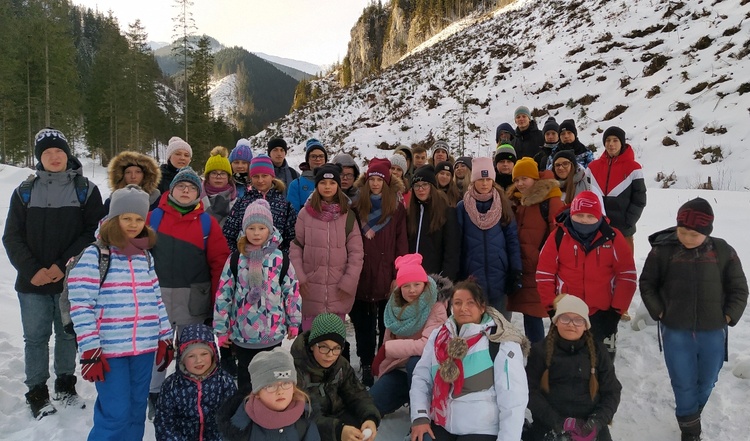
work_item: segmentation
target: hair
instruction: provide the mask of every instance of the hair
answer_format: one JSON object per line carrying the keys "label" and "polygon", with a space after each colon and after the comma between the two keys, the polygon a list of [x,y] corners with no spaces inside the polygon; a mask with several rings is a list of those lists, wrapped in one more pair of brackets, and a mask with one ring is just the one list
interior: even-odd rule
{"label": "hair", "polygon": [[[499,195],[501,204],[502,212],[500,222],[504,227],[510,224],[514,218],[513,210],[512,205],[508,197],[505,193],[505,191],[497,182],[493,181],[493,188]],[[469,184],[473,187],[474,183]]]}
{"label": "hair", "polygon": [[[401,287],[396,287],[392,293],[393,301],[397,306],[402,307],[409,305],[409,304],[403,296],[401,291]],[[427,290],[431,289],[428,275],[428,280],[425,284],[425,287],[420,295],[427,291]],[[402,310],[398,317],[400,320],[400,317],[403,312]]]}
{"label": "hair", "polygon": [[[293,392],[292,401],[303,401],[306,405],[311,406],[311,403],[309,395],[295,384],[294,384],[293,388]],[[249,397],[255,394],[257,398],[257,393],[251,393],[246,396]]]}
{"label": "hair", "polygon": [[460,200],[462,200],[460,192],[456,183],[452,178],[447,187],[440,187],[439,190],[445,194],[450,205],[450,206],[455,207]]}
{"label": "hair", "polygon": [[446,212],[450,205],[446,195],[430,183],[431,187],[429,197],[424,203],[418,200],[414,194],[412,194],[413,201],[409,204],[407,216],[407,231],[409,236],[415,236],[419,228],[420,215],[419,210],[419,204],[424,204],[429,211],[429,225],[428,232],[431,233],[441,230],[447,220],[446,216]]}
{"label": "hair", "polygon": [[465,290],[469,292],[472,296],[473,300],[477,303],[479,307],[486,308],[487,306],[487,298],[484,293],[481,287],[473,276],[470,277],[453,285],[453,290],[449,300],[452,304],[453,297],[458,290]]}
{"label": "hair", "polygon": [[[551,326],[545,340],[545,368],[540,381],[540,387],[543,392],[549,395],[549,371],[557,340],[560,336],[557,326]],[[596,345],[592,334],[589,330],[585,330],[581,338],[585,339],[585,341],[589,354],[591,370],[591,374],[589,380],[589,390],[592,401],[598,393],[599,385],[597,377],[597,358]]]}
{"label": "hair", "polygon": [[[99,232],[101,240],[105,245],[109,246],[111,245],[122,249],[128,245],[128,240],[119,224],[120,214],[114,217],[106,219],[100,226]],[[145,223],[143,230],[138,234],[137,238],[148,237],[148,248],[153,247],[156,242],[157,235],[149,225]]]}
{"label": "hair", "polygon": [[[340,210],[340,214],[346,214],[349,208],[349,199],[343,192],[339,185],[337,192],[333,197],[333,202],[339,205]],[[316,189],[313,192],[310,199],[310,204],[313,209],[318,212],[322,212],[322,207],[323,199],[318,191],[316,185]]]}
{"label": "hair", "polygon": [[[389,184],[384,181],[381,193],[382,198],[381,209],[381,215],[378,223],[384,222],[387,218],[391,216],[397,211],[399,202],[396,192]],[[366,222],[372,208],[372,204],[370,199],[371,191],[368,183],[369,179],[365,179],[361,187],[359,197],[352,207],[359,214],[359,218]]]}
{"label": "hair", "polygon": [[423,146],[416,146],[412,148],[412,155],[416,154],[427,153],[427,149]]}
{"label": "hair", "polygon": [[[580,167],[576,162],[572,162],[571,170],[565,180],[562,180],[560,186],[563,191],[565,198],[564,200],[566,204],[570,204],[576,194],[576,185],[574,181],[577,169]],[[553,172],[556,180],[560,181],[557,174],[556,170],[554,170],[554,162],[553,164]]]}

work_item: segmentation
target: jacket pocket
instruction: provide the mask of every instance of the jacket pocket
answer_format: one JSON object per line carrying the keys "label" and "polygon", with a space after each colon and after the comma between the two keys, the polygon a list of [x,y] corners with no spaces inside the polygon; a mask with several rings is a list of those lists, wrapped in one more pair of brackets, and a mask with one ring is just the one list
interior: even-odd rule
{"label": "jacket pocket", "polygon": [[205,316],[211,314],[211,286],[210,282],[203,282],[201,283],[197,283],[191,284],[188,302],[188,309],[191,316]]}

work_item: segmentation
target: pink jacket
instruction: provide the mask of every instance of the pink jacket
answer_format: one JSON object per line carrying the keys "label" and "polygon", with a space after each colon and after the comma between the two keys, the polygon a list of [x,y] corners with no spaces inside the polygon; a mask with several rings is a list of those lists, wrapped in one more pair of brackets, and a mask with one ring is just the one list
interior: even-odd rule
{"label": "pink jacket", "polygon": [[445,303],[438,301],[433,306],[422,330],[408,337],[398,338],[387,329],[384,337],[385,357],[380,365],[380,376],[394,369],[405,366],[410,356],[421,356],[428,339],[433,330],[444,324],[447,320],[447,312]]}

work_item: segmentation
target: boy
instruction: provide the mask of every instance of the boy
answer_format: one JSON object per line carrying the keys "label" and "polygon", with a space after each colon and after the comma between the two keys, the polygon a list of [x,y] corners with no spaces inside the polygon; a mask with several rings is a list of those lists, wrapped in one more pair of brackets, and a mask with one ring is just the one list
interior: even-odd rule
{"label": "boy", "polygon": [[288,151],[288,147],[286,141],[282,138],[273,138],[267,142],[267,152],[272,161],[275,172],[275,177],[281,180],[284,184],[286,189],[288,189],[291,182],[298,178],[299,176],[298,172],[289,166],[285,158]]}
{"label": "boy", "polygon": [[513,144],[517,154],[518,159],[525,157],[533,157],[539,152],[544,141],[544,136],[534,120],[528,107],[524,106],[519,106],[514,113],[514,119],[517,126],[515,133],[515,138]]}
{"label": "boy", "polygon": [[316,139],[312,138],[307,140],[305,151],[305,159],[308,169],[303,171],[301,175],[289,184],[286,196],[288,201],[291,203],[296,212],[299,212],[315,189],[314,175],[315,169],[320,167],[328,162],[328,154],[322,143]]}
{"label": "boy", "polygon": [[449,153],[449,147],[446,141],[438,140],[433,144],[432,149],[432,164],[436,165],[441,162],[447,161],[452,162],[452,158],[450,158]]}
{"label": "boy", "polygon": [[558,151],[567,150],[573,151],[576,157],[576,160],[582,167],[587,168],[589,164],[593,161],[593,153],[577,139],[577,129],[574,120],[568,119],[562,122],[559,127],[559,144]]}
{"label": "boy", "polygon": [[534,158],[538,165],[539,171],[551,170],[554,155],[557,153],[559,145],[559,125],[556,121],[555,118],[550,116],[545,123],[543,127],[544,141],[545,141],[543,146],[541,146],[541,150]]}
{"label": "boy", "polygon": [[462,198],[468,188],[471,184],[471,168],[472,158],[467,156],[462,156],[457,159],[454,165],[454,180],[456,183]]}
{"label": "boy", "polygon": [[505,190],[513,184],[512,172],[517,159],[515,149],[509,144],[503,144],[498,147],[494,156],[495,167],[497,172],[495,182]]}
{"label": "boy", "polygon": [[417,146],[412,149],[413,163],[413,168],[415,172],[419,167],[428,164],[427,152],[426,148],[422,146]]}

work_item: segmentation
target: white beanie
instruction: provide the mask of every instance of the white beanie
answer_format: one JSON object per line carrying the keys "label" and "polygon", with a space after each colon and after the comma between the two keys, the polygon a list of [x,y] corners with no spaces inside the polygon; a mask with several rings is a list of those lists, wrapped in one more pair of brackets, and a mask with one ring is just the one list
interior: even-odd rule
{"label": "white beanie", "polygon": [[170,138],[167,148],[166,153],[167,162],[175,151],[180,150],[184,150],[188,152],[191,157],[193,156],[192,148],[189,144],[179,137],[175,136],[175,137]]}
{"label": "white beanie", "polygon": [[564,294],[556,301],[555,308],[555,314],[552,319],[552,323],[556,323],[560,315],[568,313],[576,314],[584,318],[586,325],[586,329],[591,329],[591,324],[589,318],[589,308],[585,302],[579,297],[569,294]]}

